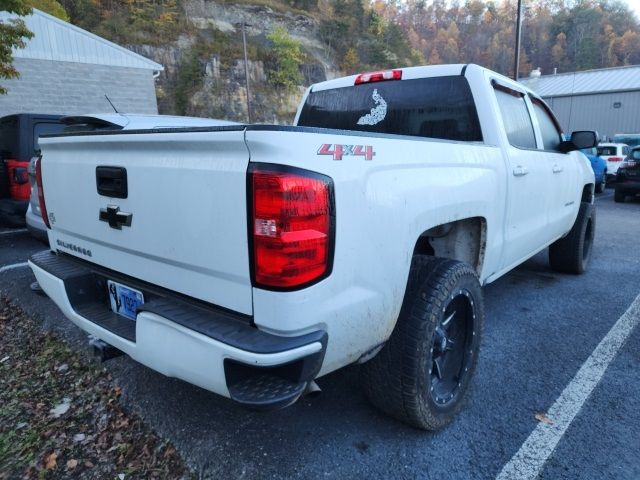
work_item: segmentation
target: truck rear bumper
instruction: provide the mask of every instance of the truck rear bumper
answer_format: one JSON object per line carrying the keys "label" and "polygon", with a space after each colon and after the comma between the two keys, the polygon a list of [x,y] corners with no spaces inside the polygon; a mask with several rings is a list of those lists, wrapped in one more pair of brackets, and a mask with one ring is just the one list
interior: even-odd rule
{"label": "truck rear bumper", "polygon": [[[327,344],[327,332],[317,331],[295,337],[276,336],[257,329],[252,325],[251,318],[194,301],[92,264],[69,256],[46,251],[30,257],[29,263],[42,288],[70,320],[82,329],[127,354],[137,361],[167,376],[176,377],[254,408],[277,408],[286,406],[296,401],[320,370]],[[131,320],[111,312],[106,287],[106,279],[118,281],[142,291],[145,298],[145,304],[138,308],[136,320]]]}
{"label": "truck rear bumper", "polygon": [[616,187],[616,191],[620,192],[627,195],[632,195],[640,193],[640,179],[636,180],[621,179],[617,179]]}

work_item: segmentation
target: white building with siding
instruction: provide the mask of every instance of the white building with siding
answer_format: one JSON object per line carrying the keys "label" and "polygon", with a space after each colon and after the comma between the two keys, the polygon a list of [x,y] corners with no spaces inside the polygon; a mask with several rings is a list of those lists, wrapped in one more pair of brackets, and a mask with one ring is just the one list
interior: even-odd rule
{"label": "white building with siding", "polygon": [[518,80],[543,97],[553,110],[567,133],[578,130],[597,130],[601,136],[611,137],[617,133],[640,133],[640,65],[628,66],[526,78]]}
{"label": "white building with siding", "polygon": [[[40,113],[73,115],[78,114],[114,112],[104,95],[107,95],[119,112],[157,114],[157,104],[154,79],[163,70],[163,66],[122,47],[34,8],[33,14],[23,18],[27,27],[35,36],[27,42],[26,48],[13,50],[14,65],[20,74],[20,78],[0,81],[8,91],[8,95],[0,95],[0,116],[18,113]],[[0,12],[0,20],[5,21],[14,17],[6,12]]]}

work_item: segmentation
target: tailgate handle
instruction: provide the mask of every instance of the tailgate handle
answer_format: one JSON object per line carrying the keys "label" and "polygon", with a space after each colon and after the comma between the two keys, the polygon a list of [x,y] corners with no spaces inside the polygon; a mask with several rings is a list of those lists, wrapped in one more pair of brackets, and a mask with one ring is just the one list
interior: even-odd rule
{"label": "tailgate handle", "polygon": [[96,169],[96,178],[97,190],[100,195],[115,198],[127,198],[128,194],[127,179],[127,172],[124,167],[102,166],[98,166]]}

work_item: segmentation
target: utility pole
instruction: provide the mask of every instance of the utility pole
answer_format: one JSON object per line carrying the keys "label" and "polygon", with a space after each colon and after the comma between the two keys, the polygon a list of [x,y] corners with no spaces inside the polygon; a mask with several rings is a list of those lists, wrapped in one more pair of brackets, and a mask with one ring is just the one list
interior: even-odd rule
{"label": "utility pole", "polygon": [[516,35],[515,54],[514,76],[514,80],[517,81],[519,74],[520,49],[521,41],[521,34],[522,12],[522,0],[518,0],[517,13]]}
{"label": "utility pole", "polygon": [[250,98],[249,77],[248,60],[247,51],[246,38],[245,27],[249,27],[250,25],[243,21],[242,24],[242,35],[244,56],[245,76],[245,83],[247,102],[247,117],[248,123],[251,123],[251,115]]}

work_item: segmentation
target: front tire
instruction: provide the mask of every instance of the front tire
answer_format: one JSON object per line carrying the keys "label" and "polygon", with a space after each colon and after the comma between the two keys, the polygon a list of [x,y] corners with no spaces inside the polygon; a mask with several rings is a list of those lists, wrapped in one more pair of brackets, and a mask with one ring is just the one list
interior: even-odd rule
{"label": "front tire", "polygon": [[415,255],[412,261],[409,279],[398,321],[390,338],[378,355],[362,366],[361,373],[362,384],[366,395],[371,402],[382,411],[414,427],[429,430],[441,429],[450,422],[463,405],[477,361],[484,316],[484,306],[481,288],[475,271],[467,264],[451,260],[420,255]]}
{"label": "front tire", "polygon": [[559,272],[565,273],[582,274],[586,269],[591,257],[596,223],[596,215],[595,206],[588,202],[581,202],[579,212],[573,227],[567,235],[553,243],[549,248],[549,260],[551,268]]}

